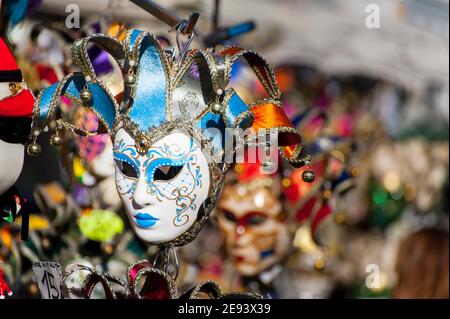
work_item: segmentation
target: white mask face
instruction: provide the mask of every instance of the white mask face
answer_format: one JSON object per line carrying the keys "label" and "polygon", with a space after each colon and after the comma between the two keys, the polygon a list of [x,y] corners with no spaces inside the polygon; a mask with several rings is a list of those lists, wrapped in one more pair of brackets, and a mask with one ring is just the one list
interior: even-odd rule
{"label": "white mask face", "polygon": [[188,230],[195,223],[200,208],[209,195],[210,181],[210,173],[208,163],[197,142],[181,130],[175,130],[152,145],[146,155],[142,156],[137,152],[134,141],[124,129],[120,129],[115,135],[114,146],[114,155],[116,166],[116,185],[131,223],[136,233],[143,241],[154,244],[173,240]]}
{"label": "white mask face", "polygon": [[20,144],[13,144],[5,142],[0,139],[0,167],[6,168],[8,169],[2,169],[0,173],[0,195],[7,191],[17,180],[21,172],[23,166],[24,156],[24,145]]}
{"label": "white mask face", "polygon": [[93,172],[98,176],[102,178],[106,178],[110,176],[114,175],[115,169],[114,160],[113,156],[112,143],[110,139],[108,138],[105,146],[101,153],[98,154],[89,164]]}

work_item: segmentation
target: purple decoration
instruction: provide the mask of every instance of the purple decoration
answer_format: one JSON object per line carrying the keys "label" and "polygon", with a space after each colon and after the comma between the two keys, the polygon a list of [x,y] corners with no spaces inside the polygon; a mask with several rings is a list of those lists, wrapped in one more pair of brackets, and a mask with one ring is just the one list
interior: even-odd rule
{"label": "purple decoration", "polygon": [[93,28],[94,33],[100,33],[101,31],[101,27],[100,23],[96,22],[97,23],[93,23],[91,26],[92,30]]}
{"label": "purple decoration", "polygon": [[100,48],[96,46],[94,46],[89,49],[88,50],[88,55],[90,58],[92,62],[94,70],[97,74],[105,74],[111,72],[113,69],[113,67],[109,60],[108,54]]}
{"label": "purple decoration", "polygon": [[189,74],[192,78],[196,80],[200,80],[200,75],[198,67],[196,64],[192,64],[189,70]]}
{"label": "purple decoration", "polygon": [[79,206],[84,207],[89,206],[91,202],[90,193],[89,189],[81,185],[77,184],[75,184],[72,189],[72,196],[74,200]]}
{"label": "purple decoration", "polygon": [[29,0],[27,12],[27,14],[30,14],[31,11],[35,9],[39,6],[41,5],[43,0]]}

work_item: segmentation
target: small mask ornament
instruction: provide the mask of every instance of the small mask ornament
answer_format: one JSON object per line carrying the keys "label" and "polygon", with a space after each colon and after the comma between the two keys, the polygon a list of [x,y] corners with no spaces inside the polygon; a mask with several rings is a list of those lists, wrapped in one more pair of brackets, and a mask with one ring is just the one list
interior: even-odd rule
{"label": "small mask ornament", "polygon": [[[145,241],[152,244],[180,246],[192,241],[198,234],[214,206],[226,172],[230,165],[224,162],[225,150],[221,137],[225,136],[226,129],[261,129],[279,134],[278,145],[283,157],[298,166],[304,165],[304,160],[299,158],[302,140],[300,134],[290,123],[280,106],[280,93],[272,71],[263,58],[256,53],[235,47],[216,52],[209,50],[190,50],[174,58],[166,54],[153,34],[137,30],[129,30],[123,42],[103,34],[97,34],[75,41],[72,52],[73,59],[83,72],[72,74],[41,92],[35,104],[30,148],[34,148],[38,136],[51,119],[56,120],[57,130],[66,128],[81,136],[90,136],[102,132],[108,132],[112,137],[116,169],[116,185],[132,225],[138,236]],[[250,65],[268,92],[270,98],[247,105],[229,85],[232,66],[239,57],[243,57]],[[88,44],[95,44],[110,54],[117,63],[123,74],[124,91],[119,102],[110,92],[104,83],[96,75],[86,51]],[[97,131],[87,131],[55,117],[55,110],[62,96],[87,107],[97,115],[102,125]]]}
{"label": "small mask ornament", "polygon": [[[116,190],[115,175],[115,165],[113,155],[113,144],[109,134],[99,134],[94,136],[83,137],[76,135],[71,137],[74,145],[77,146],[73,150],[69,147],[69,152],[63,148],[61,155],[65,156],[68,170],[71,174],[80,184],[72,188],[74,197],[78,204],[82,206],[90,206],[101,209],[116,210],[120,208],[122,204],[121,200]],[[73,121],[76,126],[88,131],[94,131],[98,129],[99,123],[97,115],[89,109],[75,106],[74,110],[68,113],[66,117]],[[72,145],[69,141],[68,145]]]}
{"label": "small mask ornament", "polygon": [[[344,223],[344,207],[349,204],[341,199],[354,188],[353,170],[350,170],[350,156],[352,149],[351,141],[335,130],[329,127],[333,117],[317,108],[308,108],[293,116],[293,122],[301,128],[309,127],[310,131],[315,133],[305,140],[305,148],[312,157],[312,167],[316,177],[314,183],[306,183],[302,177],[305,173],[305,167],[291,170],[285,170],[285,177],[283,181],[283,191],[285,202],[285,207],[296,229],[293,244],[295,251],[290,255],[288,264],[296,269],[310,273],[314,270],[322,271],[329,271],[336,262],[338,254],[341,250],[341,243],[342,223]],[[317,277],[316,281],[326,275],[322,272],[321,277]],[[299,275],[300,280],[304,280],[303,275]]]}
{"label": "small mask ornament", "polygon": [[15,59],[4,40],[0,36],[0,149],[0,166],[3,168],[0,173],[0,223],[4,221],[12,223],[20,210],[23,216],[22,238],[27,238],[27,228],[28,230],[26,209],[24,209],[25,201],[13,186],[17,180],[21,172],[24,159],[24,144],[27,142],[30,131],[31,117],[34,100],[34,97],[31,91],[27,89],[22,77],[22,73],[19,69]]}
{"label": "small mask ornament", "polygon": [[[243,276],[255,276],[275,265],[285,256],[289,247],[290,236],[280,197],[281,180],[278,173],[266,174],[259,169],[260,163],[246,163],[235,164],[234,171],[225,185],[217,206],[217,215],[218,225],[225,237],[225,243],[228,254],[232,259],[237,272]],[[272,155],[272,161],[276,160],[277,154]]]}
{"label": "small mask ornament", "polygon": [[[114,175],[115,169],[113,157],[112,144],[109,134],[99,134],[95,136],[85,137],[80,137],[76,136],[74,140],[77,150],[78,155],[90,172],[100,179],[106,178]],[[91,111],[85,108],[79,108],[75,110],[74,118],[74,122],[77,127],[82,127],[87,130],[94,130],[98,128],[99,122],[97,116]]]}
{"label": "small mask ornament", "polygon": [[25,85],[22,81],[22,74],[18,67],[14,57],[4,41],[0,37],[0,52],[1,56],[0,67],[0,150],[1,154],[0,159],[0,164],[8,169],[2,171],[0,175],[0,194],[5,193],[16,181],[22,169],[24,152],[24,144],[27,140],[31,116],[32,106],[34,102],[34,98],[31,92],[24,87]]}

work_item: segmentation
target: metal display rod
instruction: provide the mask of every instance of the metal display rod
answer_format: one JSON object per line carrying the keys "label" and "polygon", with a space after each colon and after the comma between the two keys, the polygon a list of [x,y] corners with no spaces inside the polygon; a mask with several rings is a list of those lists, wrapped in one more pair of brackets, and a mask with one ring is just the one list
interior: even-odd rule
{"label": "metal display rod", "polygon": [[[183,20],[175,14],[170,12],[156,3],[155,1],[149,0],[129,0],[134,4],[157,18],[164,23],[168,25],[173,29],[177,29],[180,34],[187,35],[195,34],[199,35],[194,29],[195,26],[199,17],[199,13],[195,12],[192,12],[187,20]],[[212,47],[243,34],[250,32],[255,29],[255,24],[253,21],[249,21],[237,24],[230,27],[219,27],[219,16],[220,0],[215,0],[215,5],[213,13],[212,21],[214,31],[207,35],[200,35],[201,40],[206,47]]]}
{"label": "metal display rod", "polygon": [[200,14],[196,12],[192,12],[187,20],[183,20],[175,14],[170,12],[151,0],[129,0],[134,4],[138,6],[142,9],[151,14],[167,25],[174,29],[178,29],[181,34],[188,35],[194,33],[194,28],[197,22]]}

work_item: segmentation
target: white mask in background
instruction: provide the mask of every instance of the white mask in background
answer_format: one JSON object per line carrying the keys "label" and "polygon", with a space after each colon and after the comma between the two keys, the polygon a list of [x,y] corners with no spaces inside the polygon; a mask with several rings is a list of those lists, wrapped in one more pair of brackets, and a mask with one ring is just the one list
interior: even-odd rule
{"label": "white mask in background", "polygon": [[120,129],[115,135],[114,148],[114,156],[116,164],[116,184],[132,226],[138,236],[144,241],[150,243],[163,243],[173,240],[188,230],[197,219],[199,210],[209,196],[210,184],[210,173],[208,163],[197,142],[181,130],[175,130],[152,145],[144,156],[139,155],[135,146],[135,142],[124,129]]}
{"label": "white mask in background", "polygon": [[11,95],[10,84],[9,82],[5,83],[1,83],[0,81],[0,100],[10,96]]}
{"label": "white mask in background", "polygon": [[45,58],[48,64],[53,65],[63,65],[65,60],[64,52],[62,51],[60,43],[56,40],[56,36],[54,32],[49,30],[45,29],[40,32],[40,33],[37,39],[37,44],[40,49],[46,52],[47,56]]}
{"label": "white mask in background", "polygon": [[[113,155],[113,144],[109,134],[100,134],[95,136],[81,137],[75,137],[74,141],[77,148],[77,156],[82,159],[83,166],[88,170],[83,176],[83,185],[87,186],[91,186],[93,206],[98,208],[115,210],[121,207],[121,202],[116,189],[115,182],[115,167]],[[78,108],[75,112],[73,117],[77,126],[89,131],[93,131],[97,130],[99,123],[98,119],[94,112],[84,108]]]}
{"label": "white mask in background", "polygon": [[13,144],[5,142],[0,139],[0,167],[4,168],[0,171],[0,195],[4,193],[11,187],[12,187],[17,180],[21,172],[23,166],[24,156],[24,145],[20,144]]}
{"label": "white mask in background", "polygon": [[[110,136],[107,134],[100,134],[95,136],[81,137],[76,137],[74,141],[77,148],[77,154],[84,162],[90,173],[102,179],[115,175],[115,168],[113,154],[113,145]],[[93,131],[97,130],[99,123],[98,119],[94,112],[84,108],[80,108],[75,111],[73,118],[75,122],[75,125],[89,131]]]}
{"label": "white mask in background", "polygon": [[115,171],[114,159],[113,154],[113,146],[110,138],[108,137],[105,145],[103,150],[97,155],[92,160],[89,164],[90,168],[94,174],[101,178],[106,178],[114,175]]}

